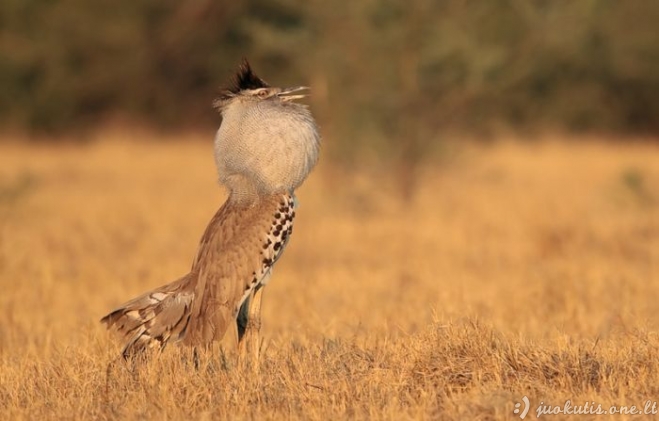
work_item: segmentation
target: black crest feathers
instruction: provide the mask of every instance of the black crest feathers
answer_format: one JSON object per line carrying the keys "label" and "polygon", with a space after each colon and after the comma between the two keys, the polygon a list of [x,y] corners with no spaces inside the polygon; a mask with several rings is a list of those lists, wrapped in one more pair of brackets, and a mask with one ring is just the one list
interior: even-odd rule
{"label": "black crest feathers", "polygon": [[219,108],[223,101],[227,100],[239,93],[242,90],[264,88],[269,86],[266,82],[255,74],[246,58],[243,58],[241,65],[239,67],[238,71],[231,81],[230,85],[223,89],[219,98],[215,101],[214,105]]}
{"label": "black crest feathers", "polygon": [[242,90],[249,89],[256,89],[270,86],[266,82],[257,76],[253,71],[247,59],[243,59],[238,71],[234,77],[231,84],[225,91],[235,94]]}
{"label": "black crest feathers", "polygon": [[247,59],[243,59],[243,60],[235,77],[233,84],[230,89],[233,93],[237,93],[239,90],[264,88],[269,86],[265,81],[257,76],[253,71]]}

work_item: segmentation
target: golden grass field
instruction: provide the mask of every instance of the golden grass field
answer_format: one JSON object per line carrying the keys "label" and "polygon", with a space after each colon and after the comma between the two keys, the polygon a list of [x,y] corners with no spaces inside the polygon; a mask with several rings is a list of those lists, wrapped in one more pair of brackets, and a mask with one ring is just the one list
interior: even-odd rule
{"label": "golden grass field", "polygon": [[[423,168],[418,189],[412,200],[399,199],[395,179],[381,170],[368,169],[348,174],[323,162],[298,193],[300,204],[293,237],[264,294],[263,354],[259,374],[237,366],[231,337],[197,371],[178,347],[168,347],[163,354],[138,368],[115,361],[122,346],[98,321],[116,305],[187,272],[204,228],[225,196],[217,185],[209,135],[157,142],[142,133],[112,133],[83,144],[4,143],[0,148],[0,420],[250,419],[442,419],[520,419],[512,412],[525,394],[531,402],[531,420],[539,403],[563,406],[564,402],[643,406],[659,398],[659,143],[585,141],[578,144],[551,138],[529,143],[502,140],[485,145],[451,143],[439,165]],[[550,419],[594,419],[592,415],[545,415]],[[644,419],[649,416],[608,416],[603,419]]]}

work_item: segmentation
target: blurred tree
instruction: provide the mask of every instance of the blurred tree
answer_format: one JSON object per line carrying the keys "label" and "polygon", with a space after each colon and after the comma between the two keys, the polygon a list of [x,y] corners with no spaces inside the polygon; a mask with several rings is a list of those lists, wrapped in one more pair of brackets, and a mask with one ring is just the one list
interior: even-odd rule
{"label": "blurred tree", "polygon": [[406,3],[389,0],[348,1],[236,0],[231,2],[152,0],[4,0],[0,5],[0,125],[41,130],[63,130],[96,123],[115,114],[165,127],[214,126],[218,118],[209,106],[216,91],[243,56],[249,57],[262,75],[281,84],[308,83],[313,86],[312,104],[331,143],[330,153],[348,163],[352,156],[396,157],[411,186],[416,165],[437,149],[439,136],[447,130],[485,131],[498,127],[641,132],[659,133],[659,3],[652,0],[618,2],[609,0],[557,1],[495,0],[487,2],[468,0],[411,0]]}

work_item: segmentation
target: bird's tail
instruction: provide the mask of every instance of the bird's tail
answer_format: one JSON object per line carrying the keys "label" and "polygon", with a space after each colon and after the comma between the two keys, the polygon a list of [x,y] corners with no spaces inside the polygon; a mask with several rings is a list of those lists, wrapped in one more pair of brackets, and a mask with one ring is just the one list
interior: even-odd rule
{"label": "bird's tail", "polygon": [[193,274],[189,274],[174,282],[144,294],[132,300],[125,303],[101,319],[109,329],[113,329],[120,333],[126,342],[122,352],[123,357],[127,358],[150,348],[157,348],[162,349],[170,342],[176,342],[184,337],[190,318],[194,292],[185,288],[190,281]]}

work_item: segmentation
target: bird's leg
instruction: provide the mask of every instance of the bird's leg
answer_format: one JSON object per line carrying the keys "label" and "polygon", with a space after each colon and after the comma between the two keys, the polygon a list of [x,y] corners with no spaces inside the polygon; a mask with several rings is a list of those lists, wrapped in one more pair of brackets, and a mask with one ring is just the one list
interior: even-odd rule
{"label": "bird's leg", "polygon": [[238,331],[238,345],[239,357],[243,362],[246,357],[249,358],[253,368],[257,369],[260,355],[260,333],[261,321],[260,317],[262,297],[264,287],[258,286],[250,295],[241,308],[237,319]]}
{"label": "bird's leg", "polygon": [[200,362],[199,353],[197,347],[194,347],[193,350],[193,361],[194,367],[196,371],[199,371],[200,367]]}
{"label": "bird's leg", "polygon": [[249,309],[249,316],[247,328],[248,336],[248,352],[250,352],[252,356],[252,361],[256,364],[258,364],[260,359],[260,350],[261,342],[260,338],[261,320],[261,307],[264,288],[263,286],[258,286],[253,293],[252,302]]}
{"label": "bird's leg", "polygon": [[246,331],[248,319],[249,307],[251,300],[252,293],[251,292],[239,309],[236,322],[237,326],[237,340],[239,353],[240,355],[244,352],[242,350],[244,347],[244,338]]}

